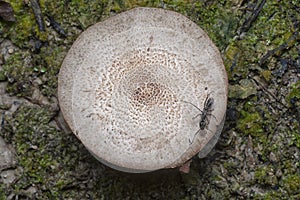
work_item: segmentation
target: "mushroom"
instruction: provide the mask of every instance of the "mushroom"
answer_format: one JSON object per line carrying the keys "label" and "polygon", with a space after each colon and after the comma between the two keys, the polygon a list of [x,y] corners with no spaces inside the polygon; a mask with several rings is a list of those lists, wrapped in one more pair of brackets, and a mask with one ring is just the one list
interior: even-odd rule
{"label": "mushroom", "polygon": [[[181,14],[171,11],[155,8],[135,8],[109,18],[90,27],[79,36],[64,59],[58,78],[58,96],[61,109],[65,119],[73,132],[93,155],[103,163],[118,170],[137,173],[181,166],[199,152],[200,157],[206,156],[214,146],[221,132],[224,122],[227,100],[227,89],[228,85],[227,76],[219,51],[201,28]],[[208,98],[213,99],[213,104],[205,111],[204,103]]]}

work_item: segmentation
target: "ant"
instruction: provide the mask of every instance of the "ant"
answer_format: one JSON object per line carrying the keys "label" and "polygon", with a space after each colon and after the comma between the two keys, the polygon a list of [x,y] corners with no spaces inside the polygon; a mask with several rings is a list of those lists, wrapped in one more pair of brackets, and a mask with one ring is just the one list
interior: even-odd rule
{"label": "ant", "polygon": [[204,130],[207,126],[209,122],[207,118],[210,113],[213,109],[212,108],[214,101],[214,99],[212,98],[208,98],[209,95],[207,95],[206,99],[205,99],[203,111],[199,108],[190,102],[183,101],[186,103],[188,103],[190,104],[200,111],[201,113],[197,115],[194,117],[192,118],[194,119],[200,115],[201,115],[201,119],[199,123],[199,128],[200,128],[194,135],[193,139],[188,141],[192,144],[196,136],[200,131],[200,130]]}

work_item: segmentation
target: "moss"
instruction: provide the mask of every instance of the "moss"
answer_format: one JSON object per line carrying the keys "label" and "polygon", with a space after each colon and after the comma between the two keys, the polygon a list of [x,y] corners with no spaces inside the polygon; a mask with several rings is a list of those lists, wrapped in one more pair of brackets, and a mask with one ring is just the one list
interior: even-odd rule
{"label": "moss", "polygon": [[4,185],[0,185],[0,200],[6,200],[5,191]]}
{"label": "moss", "polygon": [[[48,1],[44,0],[40,2],[41,11],[44,15],[44,20],[47,20],[46,15],[54,16],[56,21],[60,22],[63,29],[70,29],[74,22],[78,22],[83,30],[89,26],[99,21],[102,16],[103,8],[107,3],[106,1],[100,1],[100,0],[88,2],[84,1],[73,1],[69,2],[59,1]],[[21,1],[13,0],[10,2],[14,10],[16,18],[16,22],[11,25],[5,35],[5,37],[9,37],[13,41],[15,45],[25,48],[29,48],[31,45],[28,40],[34,38],[44,42],[48,41],[50,36],[51,38],[53,34],[51,31],[53,28],[46,26],[46,31],[42,32],[39,30],[30,4],[27,4]],[[73,41],[75,37],[69,38]],[[61,15],[57,15],[57,13],[62,13]],[[71,30],[72,33],[75,30]]]}
{"label": "moss", "polygon": [[10,2],[14,10],[16,21],[12,26],[10,26],[9,30],[6,35],[8,37],[13,41],[13,43],[20,47],[28,47],[30,38],[37,35],[37,27],[35,19],[31,8],[26,5],[23,1],[14,0],[10,1]]}
{"label": "moss", "polygon": [[[230,194],[229,194],[228,190],[225,190],[221,192],[216,188],[214,187],[210,187],[205,195],[205,198],[208,199],[226,199],[230,198]],[[194,198],[197,199],[197,198],[198,197]]]}
{"label": "moss", "polygon": [[272,76],[272,71],[268,70],[262,70],[260,73],[263,78],[267,81],[269,82],[271,80]]}
{"label": "moss", "polygon": [[295,108],[295,106],[299,108],[300,108],[300,81],[297,82],[291,85],[291,88],[289,93],[286,98],[286,100],[289,104],[289,106]]}
{"label": "moss", "polygon": [[[22,167],[22,175],[20,179],[14,186],[15,191],[21,192],[23,188],[27,188],[31,184],[35,184],[35,186],[41,189],[44,187],[46,189],[51,188],[49,193],[45,192],[40,199],[49,199],[58,198],[58,193],[62,193],[63,188],[73,180],[70,169],[73,169],[81,153],[78,154],[78,148],[73,149],[71,144],[74,142],[74,138],[64,138],[66,136],[51,126],[49,126],[49,122],[53,116],[53,113],[46,108],[32,107],[21,106],[21,107],[10,120],[11,125],[15,131],[12,139],[15,146],[18,157],[19,166]],[[62,179],[69,180],[65,182],[61,182]]]}
{"label": "moss", "polygon": [[203,1],[198,1],[188,7],[191,9],[187,13],[189,17],[197,23],[205,30],[216,45],[222,50],[224,50],[228,44],[229,44],[233,37],[237,28],[239,19],[241,13],[237,10],[234,9],[233,2],[229,1],[212,1],[210,3]]}
{"label": "moss", "polygon": [[[266,54],[269,50],[273,50],[288,40],[288,39],[293,33],[285,30],[290,30],[293,26],[292,18],[287,16],[299,16],[293,11],[289,12],[281,10],[283,7],[287,9],[293,10],[291,3],[285,2],[267,1],[259,15],[258,19],[259,23],[253,23],[253,25],[240,41],[240,39],[231,40],[225,51],[224,58],[225,64],[227,69],[229,73],[229,79],[234,80],[238,78],[245,78],[249,75],[249,70],[262,70],[257,68],[257,64],[262,56]],[[271,63],[263,66],[268,69],[265,70],[272,70],[274,66],[274,58],[270,57],[272,58],[266,62]],[[296,40],[292,40],[288,46],[293,46],[296,44]],[[284,52],[281,51],[277,54],[281,54]],[[264,68],[262,72],[264,74]]]}
{"label": "moss", "polygon": [[294,145],[298,148],[300,148],[300,136],[298,131],[297,130],[300,128],[298,127],[297,127],[294,129],[295,131],[291,132],[291,145]]}
{"label": "moss", "polygon": [[43,94],[49,97],[54,96],[56,95],[57,81],[57,75],[59,72],[60,67],[64,57],[65,56],[67,51],[66,47],[59,45],[61,46],[51,46],[42,47],[39,54],[34,57],[32,62],[37,64],[35,66],[35,71],[42,80],[43,81],[42,86],[40,89]]}
{"label": "moss", "polygon": [[224,168],[227,170],[229,175],[233,175],[236,174],[238,165],[238,162],[231,160],[228,161],[224,163],[223,164]]}
{"label": "moss", "polygon": [[182,174],[182,176],[181,176],[183,181],[186,186],[186,187],[197,186],[199,182],[198,181],[200,177],[199,176],[198,172],[193,170],[192,170],[187,174]]}
{"label": "moss", "polygon": [[299,197],[300,191],[300,177],[299,173],[297,174],[293,174],[289,175],[283,179],[283,187],[288,191],[289,195],[293,196],[294,195],[298,195]]}
{"label": "moss", "polygon": [[62,60],[66,54],[66,47],[61,45],[59,46],[46,46],[41,48],[39,54],[32,56],[29,51],[19,52],[14,53],[6,62],[4,66],[4,71],[5,77],[7,77],[10,83],[7,88],[7,92],[12,95],[23,96],[31,97],[33,90],[33,86],[32,82],[39,77],[43,81],[42,85],[43,85],[40,89],[44,95],[50,96],[54,96],[56,93],[57,83],[57,79],[56,75],[58,74]]}
{"label": "moss", "polygon": [[0,70],[0,82],[3,81],[7,80],[6,79],[6,78],[5,74],[3,70]]}
{"label": "moss", "polygon": [[[56,95],[57,81],[57,76],[62,61],[67,51],[66,47],[70,47],[80,31],[74,29],[74,22],[78,22],[80,27],[84,29],[100,20],[104,11],[103,6],[107,3],[104,1],[94,1],[87,3],[83,1],[72,1],[66,4],[61,1],[40,1],[41,10],[44,15],[44,19],[47,20],[46,15],[54,16],[56,21],[61,25],[63,29],[68,30],[71,36],[65,40],[59,39],[52,27],[46,27],[46,32],[39,32],[31,7],[19,1],[12,1],[11,3],[14,9],[17,19],[16,23],[12,24],[5,36],[11,38],[16,45],[24,49],[25,48],[32,50],[30,51],[23,51],[17,52],[9,58],[5,64],[4,69],[5,78],[7,77],[10,83],[7,88],[7,92],[12,95],[31,97],[33,91],[33,87],[32,83],[38,76],[43,82],[40,89],[44,95],[49,97]],[[37,49],[33,44],[41,41],[41,48]],[[37,51],[36,54],[32,55],[32,51]],[[58,15],[55,13],[63,13],[63,15]]]}
{"label": "moss", "polygon": [[0,104],[0,109],[2,110],[6,110],[10,109],[10,105],[4,104]]}
{"label": "moss", "polygon": [[31,96],[32,91],[31,88],[31,83],[36,74],[33,69],[31,65],[32,64],[27,61],[30,61],[31,57],[30,52],[26,51],[20,52],[22,51],[19,51],[10,56],[3,67],[5,76],[6,76],[10,84],[7,87],[7,92],[12,95],[23,96]]}
{"label": "moss", "polygon": [[251,80],[245,79],[241,79],[238,84],[232,85],[229,86],[229,90],[228,97],[231,98],[235,98],[244,99],[248,97],[257,93],[257,92],[256,88],[254,84]]}
{"label": "moss", "polygon": [[285,195],[281,193],[283,192],[277,191],[269,191],[263,194],[257,194],[253,196],[253,199],[256,200],[273,200],[275,199],[278,200],[276,199],[280,200],[278,199],[283,200],[289,200],[289,198],[284,196]]}
{"label": "moss", "polygon": [[[108,1],[97,0],[93,1],[89,1],[83,0],[85,1],[72,1],[68,2],[60,1],[44,1],[45,6],[43,8],[43,12],[55,17],[55,20],[61,23],[62,27],[68,30],[76,23],[81,29],[85,29],[89,26],[99,21],[104,13],[104,8],[108,3]],[[57,15],[56,13],[62,13],[61,15]]]}
{"label": "moss", "polygon": [[239,121],[237,127],[239,129],[245,134],[249,134],[256,137],[262,136],[262,135],[264,131],[262,127],[262,119],[259,113],[258,112],[250,113],[246,112],[248,111],[241,111],[242,117]]}
{"label": "moss", "polygon": [[256,169],[254,176],[255,182],[265,187],[273,187],[277,185],[278,184],[278,180],[274,173],[275,170],[274,169],[272,166],[263,166],[263,167]]}

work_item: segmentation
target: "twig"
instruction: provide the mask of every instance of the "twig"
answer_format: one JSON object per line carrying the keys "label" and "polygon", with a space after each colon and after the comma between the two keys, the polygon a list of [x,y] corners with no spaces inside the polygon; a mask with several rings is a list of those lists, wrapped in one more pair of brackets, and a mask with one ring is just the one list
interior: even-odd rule
{"label": "twig", "polygon": [[66,33],[62,28],[59,23],[55,21],[55,20],[52,16],[48,15],[46,15],[50,23],[50,24],[53,28],[59,35],[63,37],[67,37],[67,34]]}
{"label": "twig", "polygon": [[36,21],[38,25],[39,30],[43,32],[45,31],[45,27],[42,13],[40,8],[39,1],[40,0],[30,0],[31,6],[35,16]]}
{"label": "twig", "polygon": [[257,18],[264,5],[266,2],[266,0],[262,0],[261,2],[251,15],[246,19],[241,27],[239,32],[240,34],[244,32],[247,32],[250,28],[252,24]]}
{"label": "twig", "polygon": [[264,64],[266,61],[266,60],[275,55],[279,56],[283,53],[282,51],[289,48],[295,44],[292,42],[296,41],[295,42],[300,40],[299,34],[296,30],[288,39],[287,41],[276,48],[272,50],[270,50],[263,56],[261,58],[259,62],[259,64],[260,66]]}
{"label": "twig", "polygon": [[[280,104],[285,108],[288,109],[288,106],[287,106],[277,99],[276,95],[271,92],[265,87],[264,88],[263,84],[261,84],[257,77],[250,77],[256,84],[260,89],[262,89],[263,92],[268,95],[271,100],[273,98],[275,101],[276,102]],[[280,108],[276,106],[278,109]]]}

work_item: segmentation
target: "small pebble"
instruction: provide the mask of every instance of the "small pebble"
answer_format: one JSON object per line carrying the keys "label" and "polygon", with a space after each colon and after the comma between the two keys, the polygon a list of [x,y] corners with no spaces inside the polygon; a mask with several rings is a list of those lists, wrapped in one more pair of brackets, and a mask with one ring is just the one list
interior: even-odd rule
{"label": "small pebble", "polygon": [[276,156],[272,151],[269,156],[270,160],[273,162],[277,162],[278,160]]}
{"label": "small pebble", "polygon": [[38,86],[42,84],[43,83],[41,79],[39,78],[35,78],[37,79],[33,80],[33,84],[34,86]]}
{"label": "small pebble", "polygon": [[282,171],[283,170],[279,169],[277,170],[275,175],[279,178],[282,176]]}
{"label": "small pebble", "polygon": [[9,50],[8,48],[8,53],[10,54],[14,53],[14,49],[10,48]]}

